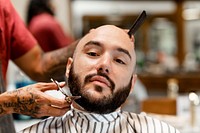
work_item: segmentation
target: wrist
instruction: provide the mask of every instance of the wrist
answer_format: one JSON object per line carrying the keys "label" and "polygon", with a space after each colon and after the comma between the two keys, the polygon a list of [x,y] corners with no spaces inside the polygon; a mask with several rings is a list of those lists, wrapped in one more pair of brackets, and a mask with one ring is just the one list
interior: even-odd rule
{"label": "wrist", "polygon": [[12,100],[14,96],[13,95],[8,93],[9,92],[5,92],[5,93],[0,94],[0,117],[2,115],[14,113],[13,111],[12,102],[14,100]]}

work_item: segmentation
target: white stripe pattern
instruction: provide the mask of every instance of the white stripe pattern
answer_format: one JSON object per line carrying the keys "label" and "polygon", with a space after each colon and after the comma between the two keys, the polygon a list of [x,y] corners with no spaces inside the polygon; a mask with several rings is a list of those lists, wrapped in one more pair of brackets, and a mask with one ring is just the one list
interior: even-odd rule
{"label": "white stripe pattern", "polygon": [[127,112],[124,112],[120,110],[109,114],[99,115],[101,114],[88,113],[74,109],[71,109],[73,110],[67,112],[64,116],[60,117],[50,117],[46,119],[19,132],[20,133],[180,133],[179,131],[170,125],[159,120],[140,114],[131,113]]}

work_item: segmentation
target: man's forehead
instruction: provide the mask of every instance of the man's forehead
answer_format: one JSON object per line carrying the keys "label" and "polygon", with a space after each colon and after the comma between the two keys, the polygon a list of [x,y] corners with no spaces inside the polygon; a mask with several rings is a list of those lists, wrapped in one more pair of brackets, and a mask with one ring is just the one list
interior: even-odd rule
{"label": "man's forehead", "polygon": [[79,50],[83,49],[86,44],[91,41],[96,41],[106,45],[108,44],[109,45],[113,44],[112,46],[123,48],[127,50],[132,54],[134,51],[134,43],[129,37],[126,31],[120,28],[113,25],[104,25],[95,29],[89,30],[91,31],[87,34],[80,40],[78,45],[77,46],[77,51],[79,48]]}
{"label": "man's forehead", "polygon": [[[113,25],[103,25],[105,26],[101,26],[95,29],[90,30],[90,32],[83,37],[80,41],[81,44],[83,45],[87,43],[88,42],[93,40],[98,41],[98,40],[103,41],[107,43],[108,41],[108,43],[115,42],[120,42],[118,43],[122,42],[125,45],[129,45],[130,43],[131,47],[134,47],[134,45],[130,38],[129,37],[126,31]],[[95,40],[96,38],[97,40]]]}
{"label": "man's forehead", "polygon": [[120,28],[113,25],[104,25],[102,26],[101,26],[95,29],[90,30],[89,34],[102,34],[111,35],[109,36],[114,35],[119,35],[128,36],[128,34],[124,31],[126,30],[123,30]]}

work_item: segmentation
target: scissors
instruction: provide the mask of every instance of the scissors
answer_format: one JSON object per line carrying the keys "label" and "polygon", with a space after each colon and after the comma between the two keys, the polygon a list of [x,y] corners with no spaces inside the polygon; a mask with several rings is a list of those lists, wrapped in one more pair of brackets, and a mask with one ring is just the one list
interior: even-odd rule
{"label": "scissors", "polygon": [[[59,91],[59,90],[62,94],[65,95],[65,98],[67,102],[68,102],[69,104],[72,103],[72,100],[75,100],[81,98],[81,96],[72,96],[71,93],[69,92],[70,94],[67,95],[66,92],[62,89],[62,87],[59,85],[58,81],[55,80],[51,78],[51,81],[54,82],[57,86]],[[69,89],[69,88],[68,88]],[[69,90],[68,91],[69,91]]]}

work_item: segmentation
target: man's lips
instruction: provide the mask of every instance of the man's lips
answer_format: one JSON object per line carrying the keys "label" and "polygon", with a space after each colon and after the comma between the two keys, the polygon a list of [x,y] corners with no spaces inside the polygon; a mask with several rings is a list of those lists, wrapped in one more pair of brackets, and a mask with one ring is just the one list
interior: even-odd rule
{"label": "man's lips", "polygon": [[109,88],[111,86],[110,83],[105,77],[101,76],[93,76],[90,80],[90,82],[97,81],[102,83],[108,86]]}

